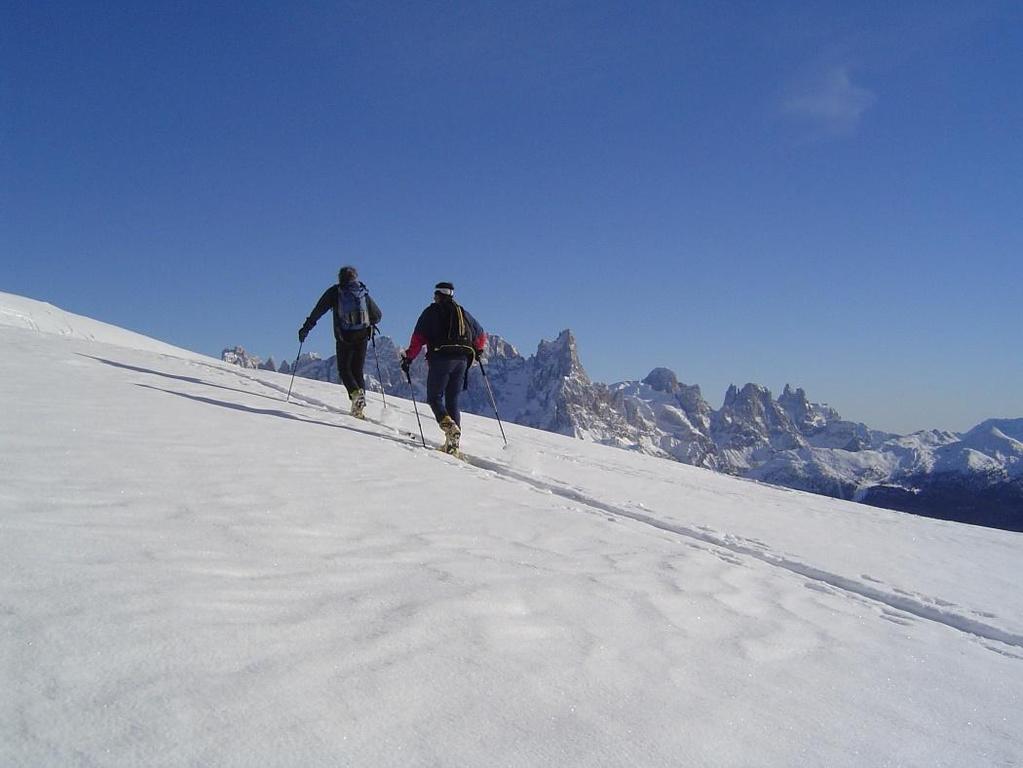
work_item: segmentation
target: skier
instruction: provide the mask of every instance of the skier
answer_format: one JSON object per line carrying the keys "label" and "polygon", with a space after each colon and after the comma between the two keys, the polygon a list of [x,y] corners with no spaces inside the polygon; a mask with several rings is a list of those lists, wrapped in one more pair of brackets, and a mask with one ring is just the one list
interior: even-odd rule
{"label": "skier", "polygon": [[411,364],[425,344],[428,367],[427,388],[427,401],[446,438],[443,450],[458,456],[460,435],[460,414],[458,403],[460,392],[467,387],[469,366],[482,355],[487,336],[476,320],[454,300],[454,285],[449,282],[436,283],[433,303],[426,307],[419,317],[407,348],[400,353],[402,370],[408,375]]}
{"label": "skier", "polygon": [[333,312],[333,324],[336,343],[337,366],[340,379],[347,391],[351,402],[351,415],[364,420],[366,407],[364,369],[368,343],[382,317],[382,312],[369,294],[365,284],[359,281],[356,267],[344,265],[339,271],[338,284],[327,288],[297,334],[301,344],[318,321],[328,310]]}

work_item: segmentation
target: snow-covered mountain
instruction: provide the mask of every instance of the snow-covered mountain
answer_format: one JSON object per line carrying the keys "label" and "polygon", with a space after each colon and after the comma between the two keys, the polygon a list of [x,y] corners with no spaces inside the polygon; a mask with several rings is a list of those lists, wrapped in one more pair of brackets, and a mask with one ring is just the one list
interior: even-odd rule
{"label": "snow-covered mountain", "polygon": [[276,371],[277,368],[272,356],[265,362],[259,357],[251,355],[241,346],[226,348],[222,351],[221,360],[230,364],[238,365],[240,367],[254,369]]}
{"label": "snow-covered mountain", "polygon": [[[705,766],[909,766],[990,768],[1023,765],[1023,535],[935,520],[784,489],[509,423],[507,448],[494,419],[464,416],[465,463],[408,439],[418,428],[410,400],[370,393],[369,422],[351,419],[335,385],[299,378],[272,372],[234,366],[24,299],[0,296],[0,766],[560,766]],[[553,410],[573,413],[550,377],[573,354],[567,343],[505,372],[534,382]],[[1020,424],[994,421],[970,437],[968,451],[1012,453]],[[698,400],[685,417],[700,426]],[[424,424],[435,445],[440,431]]]}
{"label": "snow-covered mountain", "polygon": [[[592,381],[581,364],[572,332],[565,330],[553,341],[543,341],[528,359],[500,337],[491,337],[486,356],[487,373],[501,417],[510,422],[787,487],[935,517],[1023,531],[1023,419],[987,421],[965,434],[929,430],[902,437],[842,419],[836,409],[810,401],[803,389],[787,386],[776,400],[767,388],[753,383],[727,389],[721,409],[715,411],[703,397],[699,386],[680,383],[674,371],[657,367],[643,380],[606,385]],[[398,351],[390,339],[379,336],[366,368],[373,385],[393,396],[408,396],[410,390],[398,365]],[[472,369],[464,409],[485,416],[494,412],[479,368]],[[336,360],[303,355],[298,368],[299,376],[337,382]],[[425,362],[419,359],[412,370],[416,396],[421,401],[425,394]]]}

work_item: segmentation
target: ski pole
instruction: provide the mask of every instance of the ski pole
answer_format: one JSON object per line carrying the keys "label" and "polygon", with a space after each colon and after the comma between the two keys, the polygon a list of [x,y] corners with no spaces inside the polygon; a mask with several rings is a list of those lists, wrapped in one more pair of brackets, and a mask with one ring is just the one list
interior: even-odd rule
{"label": "ski pole", "polygon": [[413,386],[409,370],[405,371],[410,388],[411,394],[411,398],[413,402],[417,420],[419,427],[424,447],[427,447],[419,414]]}
{"label": "ski pole", "polygon": [[298,355],[296,358],[292,371],[291,383],[289,384],[289,388],[286,400],[286,402],[290,402],[290,397],[297,367],[301,354],[302,347],[305,341],[302,341],[299,348]]}
{"label": "ski pole", "polygon": [[377,326],[373,325],[371,333],[371,340],[378,373],[378,383],[383,402],[383,408],[387,407],[385,394],[382,379],[381,367],[375,341],[375,336],[378,331]]}
{"label": "ski pole", "polygon": [[485,385],[500,428],[503,439],[506,447],[508,446],[508,441],[499,415],[495,398],[484,367],[481,359],[477,358],[477,363],[478,363],[484,378]]}

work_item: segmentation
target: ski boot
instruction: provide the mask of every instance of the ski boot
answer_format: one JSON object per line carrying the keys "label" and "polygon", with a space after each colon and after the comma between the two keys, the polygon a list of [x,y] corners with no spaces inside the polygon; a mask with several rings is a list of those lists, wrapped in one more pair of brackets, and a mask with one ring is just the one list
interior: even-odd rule
{"label": "ski boot", "polygon": [[364,391],[362,389],[358,389],[350,394],[351,404],[351,415],[356,418],[361,419],[366,419],[365,414],[366,400]]}
{"label": "ski boot", "polygon": [[439,422],[439,426],[445,434],[446,438],[442,450],[451,455],[460,456],[459,446],[460,436],[460,428],[449,415],[445,415]]}

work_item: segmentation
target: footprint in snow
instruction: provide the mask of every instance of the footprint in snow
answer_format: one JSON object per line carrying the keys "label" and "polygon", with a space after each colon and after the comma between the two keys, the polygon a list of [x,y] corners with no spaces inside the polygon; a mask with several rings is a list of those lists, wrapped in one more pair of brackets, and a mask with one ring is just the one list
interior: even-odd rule
{"label": "footprint in snow", "polygon": [[988,643],[981,643],[982,646],[988,650],[1008,658],[1023,660],[1023,655],[1018,654],[1011,651],[1006,648],[987,644]]}
{"label": "footprint in snow", "polygon": [[728,554],[718,553],[717,556],[720,560],[733,565],[740,566],[744,565],[742,561],[738,558],[732,555]]}
{"label": "footprint in snow", "polygon": [[804,583],[804,587],[811,590],[826,594],[833,594],[832,588],[826,585],[816,581],[808,581]]}

